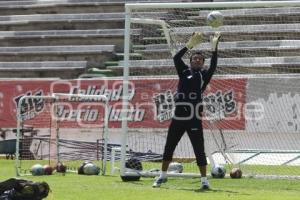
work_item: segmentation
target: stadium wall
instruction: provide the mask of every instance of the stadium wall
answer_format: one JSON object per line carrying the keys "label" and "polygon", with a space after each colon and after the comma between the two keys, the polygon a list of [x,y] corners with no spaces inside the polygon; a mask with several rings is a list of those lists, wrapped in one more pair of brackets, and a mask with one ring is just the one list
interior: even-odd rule
{"label": "stadium wall", "polygon": [[[272,132],[272,126],[275,127],[281,126],[283,130],[288,130],[293,132],[297,132],[300,126],[298,102],[300,102],[299,90],[300,82],[299,76],[290,78],[281,77],[267,78],[223,78],[218,77],[213,80],[206,90],[203,101],[221,108],[214,111],[225,116],[226,124],[222,123],[222,119],[218,124],[218,128],[233,130],[244,130],[248,132]],[[0,113],[0,126],[3,128],[14,128],[16,124],[16,106],[19,99],[25,95],[47,95],[51,93],[71,93],[97,95],[106,94],[109,96],[110,110],[109,114],[110,128],[120,128],[121,123],[120,110],[122,103],[123,86],[122,79],[118,78],[113,79],[97,80],[30,80],[26,79],[22,80],[0,80],[0,104],[1,108]],[[173,102],[173,95],[176,91],[177,83],[177,77],[168,77],[161,79],[142,77],[133,79],[130,83],[130,105],[133,109],[128,115],[129,127],[136,128],[166,128],[169,123],[171,115],[170,113],[174,107]],[[33,118],[36,122],[43,111],[43,101],[26,101],[28,109],[22,113],[23,117],[28,119]],[[98,112],[98,116],[90,117],[81,113],[84,121],[95,120],[104,114]],[[70,110],[62,110],[59,112],[66,117],[70,117]],[[213,109],[205,112],[208,118],[212,115]],[[71,123],[68,128],[77,127],[76,123]],[[41,122],[36,124],[40,128],[46,125]],[[261,124],[274,123],[267,126]],[[254,129],[253,123],[258,124]],[[230,127],[224,125],[231,123]]]}
{"label": "stadium wall", "polygon": [[[300,100],[300,76],[288,77],[278,77],[259,78],[255,77],[245,78],[226,78],[217,76],[212,81],[205,94],[205,101],[216,104],[218,117],[221,112],[225,118],[219,119],[216,123],[217,128],[221,128],[229,138],[239,138],[238,144],[243,148],[272,149],[297,149],[298,145],[291,143],[288,147],[285,143],[270,144],[269,139],[276,135],[290,141],[295,141],[296,136],[299,132],[300,122],[299,118],[300,114],[299,104]],[[18,99],[24,95],[46,95],[53,92],[66,93],[93,94],[108,94],[110,102],[109,121],[110,143],[120,144],[121,124],[120,110],[121,112],[123,87],[121,78],[113,78],[98,80],[56,80],[52,79],[46,80],[0,80],[0,119],[0,127],[5,128],[16,128],[16,107]],[[149,135],[145,135],[144,130],[149,134],[165,137],[166,132],[170,119],[173,107],[172,102],[172,96],[176,89],[177,76],[160,79],[145,77],[133,78],[130,85],[130,103],[132,109],[128,116],[130,130],[140,134],[140,137],[150,141]],[[61,138],[74,138],[74,129],[80,129],[80,135],[76,138],[83,141],[93,141],[99,131],[78,126],[75,120],[80,113],[83,122],[97,122],[103,115],[103,111],[91,110],[80,111],[77,105],[72,108],[60,108],[60,115],[69,118],[71,122],[63,124]],[[27,109],[21,114],[36,128],[40,129],[47,128],[48,124],[39,119],[43,114],[43,101],[27,101]],[[204,127],[207,133],[208,127],[207,121],[204,121]],[[214,116],[213,112],[205,113],[208,117]],[[243,137],[233,137],[237,134]],[[39,134],[46,134],[42,130]],[[16,137],[12,135],[6,139]]]}

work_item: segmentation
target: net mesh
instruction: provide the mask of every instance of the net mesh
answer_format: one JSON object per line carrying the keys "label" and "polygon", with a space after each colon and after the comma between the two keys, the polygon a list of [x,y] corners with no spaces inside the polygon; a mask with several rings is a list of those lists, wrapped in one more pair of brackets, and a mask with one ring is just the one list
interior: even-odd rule
{"label": "net mesh", "polygon": [[50,98],[41,99],[28,97],[21,105],[21,123],[19,141],[20,139],[19,160],[19,170],[20,175],[30,174],[31,167],[36,164],[49,165],[55,170],[58,163],[63,163],[66,167],[68,172],[77,172],[77,170],[84,161],[90,161],[97,165],[102,169],[104,168],[104,133],[105,123],[104,124],[105,102],[91,99],[86,99],[82,98],[68,98],[62,97],[54,99]]}
{"label": "net mesh", "polygon": [[[206,58],[204,67],[209,68],[211,54],[210,37],[217,31],[221,33],[218,55],[218,66],[213,78],[204,94],[205,111],[204,112],[205,120],[203,121],[206,153],[211,156],[210,161],[230,167],[239,166],[245,174],[254,175],[296,176],[299,174],[300,154],[300,140],[299,123],[300,109],[299,98],[300,78],[298,74],[300,67],[300,37],[300,5],[282,6],[278,5],[250,8],[237,7],[207,8],[195,4],[189,8],[140,8],[131,10],[129,77],[130,82],[139,78],[153,80],[137,86],[142,92],[150,90],[155,92],[143,101],[153,103],[153,113],[148,115],[156,119],[150,124],[140,123],[138,127],[128,124],[127,157],[136,157],[143,161],[144,169],[149,170],[160,167],[168,127],[174,106],[173,96],[176,91],[178,79],[171,55],[183,48],[193,32],[203,32],[205,41],[184,56],[185,63],[189,65],[189,58],[192,51],[201,50]],[[198,172],[193,151],[186,133],[176,148],[174,155],[174,161],[184,162],[184,172]],[[214,28],[207,26],[206,17],[213,9],[221,12],[224,18],[222,27]],[[118,65],[123,66],[125,62],[121,61]]]}

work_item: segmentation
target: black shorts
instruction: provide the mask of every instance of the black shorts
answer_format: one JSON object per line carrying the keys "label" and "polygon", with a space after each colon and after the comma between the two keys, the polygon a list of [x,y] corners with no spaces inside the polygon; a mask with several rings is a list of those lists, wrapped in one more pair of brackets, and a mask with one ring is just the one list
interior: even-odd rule
{"label": "black shorts", "polygon": [[184,120],[172,119],[170,126],[169,126],[167,138],[164,150],[163,159],[165,161],[171,161],[176,147],[184,133],[187,132],[187,133],[192,144],[198,166],[203,166],[207,165],[207,162],[205,152],[204,143],[203,132],[202,123],[201,119],[200,119],[193,117],[192,119],[188,120]]}

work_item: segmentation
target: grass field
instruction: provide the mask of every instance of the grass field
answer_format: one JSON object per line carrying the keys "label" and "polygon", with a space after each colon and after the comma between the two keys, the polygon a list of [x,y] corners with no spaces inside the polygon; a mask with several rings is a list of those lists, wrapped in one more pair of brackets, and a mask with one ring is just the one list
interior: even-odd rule
{"label": "grass field", "polygon": [[[210,179],[211,190],[207,191],[201,191],[198,178],[169,178],[169,181],[159,189],[152,188],[153,178],[143,178],[137,182],[122,182],[118,175],[112,176],[87,176],[72,174],[56,174],[49,176],[41,176],[37,177],[31,176],[21,177],[35,181],[46,181],[50,186],[52,191],[46,200],[97,200],[101,199],[108,200],[126,200],[141,199],[145,200],[162,199],[179,200],[186,199],[190,200],[197,199],[206,200],[210,199],[239,200],[263,200],[261,199],[270,200],[298,200],[300,196],[300,180],[269,180],[248,178],[236,179],[224,178],[226,179]],[[5,180],[15,176],[14,161],[10,160],[0,160],[0,180]]]}

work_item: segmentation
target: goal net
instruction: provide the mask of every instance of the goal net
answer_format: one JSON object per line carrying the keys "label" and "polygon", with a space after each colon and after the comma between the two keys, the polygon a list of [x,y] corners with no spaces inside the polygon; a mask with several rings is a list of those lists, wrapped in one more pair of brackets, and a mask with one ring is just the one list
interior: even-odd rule
{"label": "goal net", "polygon": [[[156,175],[161,165],[162,157],[168,126],[174,110],[174,97],[178,82],[178,77],[173,63],[172,56],[185,45],[193,32],[203,32],[205,41],[184,56],[185,63],[189,65],[189,57],[192,51],[201,50],[206,57],[205,66],[209,67],[211,54],[210,37],[217,31],[221,33],[218,55],[218,66],[212,80],[204,93],[204,100],[205,106],[203,123],[206,153],[211,165],[216,164],[225,165],[229,171],[233,167],[240,167],[245,175],[251,176],[276,177],[299,177],[300,166],[300,98],[299,94],[300,82],[300,14],[300,3],[296,1],[257,2],[181,3],[164,3],[126,4],[125,47],[125,56],[124,61],[119,62],[119,66],[124,67],[124,91],[130,94],[131,87],[135,87],[141,94],[142,107],[147,108],[144,121],[137,124],[130,123],[124,119],[122,126],[123,136],[121,167],[121,175],[126,176],[134,173],[126,167],[126,161],[131,158],[136,158],[142,163],[143,171],[138,171],[138,175]],[[183,163],[183,174],[170,173],[170,175],[199,175],[194,154],[188,137],[185,133],[176,149],[172,160]],[[213,28],[207,25],[206,18],[211,11],[219,11],[224,16],[223,25],[217,28]],[[124,109],[130,109],[132,103],[128,97],[124,102]],[[138,86],[126,83],[136,83],[140,79]]]}
{"label": "goal net", "polygon": [[108,126],[107,113],[107,98],[103,95],[85,95],[54,93],[50,96],[45,96],[37,94],[34,96],[24,96],[17,100],[18,104],[17,117],[17,124],[16,134],[17,132],[16,171],[17,175],[27,175],[31,174],[31,167],[36,164],[45,165],[50,165],[54,170],[58,163],[62,163],[66,168],[66,172],[76,172],[81,164],[85,161],[91,162],[100,167],[101,174],[105,174],[107,154],[107,130]]}

